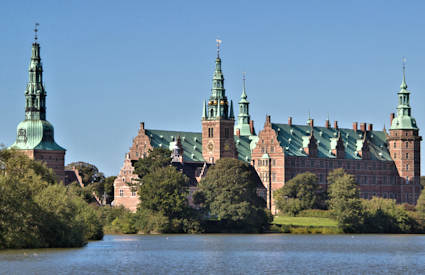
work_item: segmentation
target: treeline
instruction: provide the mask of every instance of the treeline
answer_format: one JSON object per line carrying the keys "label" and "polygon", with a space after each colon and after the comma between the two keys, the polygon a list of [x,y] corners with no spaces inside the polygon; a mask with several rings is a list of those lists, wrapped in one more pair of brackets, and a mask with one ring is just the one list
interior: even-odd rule
{"label": "treeline", "polygon": [[275,192],[274,194],[277,206],[281,213],[286,215],[295,216],[301,213],[305,213],[310,209],[319,209],[323,211],[310,211],[310,213],[335,218],[341,231],[348,233],[425,233],[425,192],[423,190],[416,206],[396,204],[395,200],[376,197],[370,200],[359,199],[359,190],[354,176],[346,173],[340,168],[329,173],[328,178],[328,190],[323,190],[318,183],[317,176],[309,172],[298,175],[286,183],[285,186]]}
{"label": "treeline", "polygon": [[62,183],[58,183],[53,172],[40,162],[31,160],[20,152],[2,149],[0,153],[0,249],[11,248],[77,247],[85,245],[88,240],[97,240],[103,238],[103,225],[101,221],[100,212],[88,204],[81,195],[81,188],[74,186],[65,187]]}
{"label": "treeline", "polygon": [[255,171],[251,166],[241,161],[233,159],[220,159],[215,165],[210,167],[206,177],[202,180],[193,196],[193,200],[197,207],[190,206],[188,200],[190,190],[189,180],[181,171],[170,165],[170,150],[156,148],[145,158],[138,160],[135,164],[135,172],[139,177],[140,181],[130,186],[139,192],[140,202],[136,213],[131,213],[123,209],[117,210],[111,210],[110,217],[114,217],[105,228],[106,232],[129,233],[190,233],[213,232],[262,232],[267,230],[273,218],[265,208],[265,202],[256,195],[259,179]]}

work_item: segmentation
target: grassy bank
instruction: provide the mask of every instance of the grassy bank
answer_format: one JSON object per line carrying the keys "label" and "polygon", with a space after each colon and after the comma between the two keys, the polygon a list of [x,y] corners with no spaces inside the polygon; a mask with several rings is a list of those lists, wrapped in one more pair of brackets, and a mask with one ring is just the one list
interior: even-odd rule
{"label": "grassy bank", "polygon": [[275,216],[271,230],[274,232],[284,233],[301,234],[336,234],[340,232],[337,226],[337,223],[334,219],[321,217],[303,217],[281,216]]}

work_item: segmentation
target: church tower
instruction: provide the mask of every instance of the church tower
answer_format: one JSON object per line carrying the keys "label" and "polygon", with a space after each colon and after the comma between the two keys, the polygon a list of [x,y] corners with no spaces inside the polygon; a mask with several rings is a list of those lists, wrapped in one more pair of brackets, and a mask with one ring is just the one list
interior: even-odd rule
{"label": "church tower", "polygon": [[213,78],[213,83],[210,97],[208,103],[204,102],[202,117],[202,152],[204,160],[209,163],[213,163],[219,159],[224,157],[237,158],[237,154],[234,139],[234,119],[233,102],[229,103],[225,94],[224,83],[224,79],[221,67],[220,48],[221,41],[217,39],[217,51],[216,66]]}
{"label": "church tower", "polygon": [[29,79],[25,93],[25,119],[17,127],[17,137],[15,143],[9,148],[21,151],[29,157],[33,159],[45,162],[49,168],[53,170],[60,181],[64,181],[64,159],[66,150],[57,144],[54,139],[54,127],[46,119],[46,92],[43,85],[43,69],[40,54],[40,46],[37,40],[38,23],[36,24],[35,33],[35,40],[32,46],[32,53],[29,68]]}
{"label": "church tower", "polygon": [[410,93],[407,89],[407,85],[405,79],[405,67],[403,64],[403,78],[398,95],[398,99],[397,116],[391,113],[391,127],[389,131],[388,144],[392,159],[393,159],[400,178],[401,190],[401,202],[406,202],[415,203],[420,189],[416,188],[420,183],[420,143],[422,138],[419,134],[419,129],[416,124],[416,120],[411,116],[410,97]]}
{"label": "church tower", "polygon": [[241,136],[248,136],[255,135],[255,133],[253,127],[253,121],[251,121],[249,113],[249,102],[247,99],[245,80],[245,72],[243,75],[243,88],[239,103],[239,107],[238,122],[236,127],[235,128],[235,134],[239,134]]}

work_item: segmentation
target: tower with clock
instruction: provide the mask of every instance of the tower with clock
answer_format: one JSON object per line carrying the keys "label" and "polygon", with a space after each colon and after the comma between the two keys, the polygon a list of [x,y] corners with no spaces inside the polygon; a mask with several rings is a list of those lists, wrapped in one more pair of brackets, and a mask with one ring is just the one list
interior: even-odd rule
{"label": "tower with clock", "polygon": [[237,153],[234,138],[234,125],[235,121],[232,101],[229,103],[225,94],[224,79],[221,67],[220,48],[221,41],[217,39],[217,51],[216,66],[213,77],[213,83],[210,97],[208,102],[204,102],[202,116],[202,154],[205,161],[209,163],[213,163],[221,158],[237,158]]}

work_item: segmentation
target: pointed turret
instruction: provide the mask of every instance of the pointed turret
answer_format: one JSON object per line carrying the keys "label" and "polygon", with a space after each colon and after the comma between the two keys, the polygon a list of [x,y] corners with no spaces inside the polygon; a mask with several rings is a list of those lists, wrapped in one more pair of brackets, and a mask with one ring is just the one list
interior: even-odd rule
{"label": "pointed turret", "polygon": [[203,121],[205,119],[207,119],[207,106],[205,100],[203,103],[202,117]]}
{"label": "pointed turret", "polygon": [[29,68],[29,79],[26,87],[25,96],[25,120],[18,124],[17,131],[17,137],[15,142],[10,148],[20,150],[31,158],[43,161],[47,161],[47,166],[53,169],[60,180],[64,180],[64,156],[66,150],[57,144],[54,139],[54,129],[53,125],[46,121],[46,92],[44,88],[42,75],[43,71],[40,54],[40,46],[37,40],[38,24],[36,24],[35,33],[35,40],[32,46],[32,51]]}
{"label": "pointed turret", "polygon": [[407,85],[405,77],[405,66],[403,63],[403,75],[402,82],[400,86],[400,91],[398,92],[398,96],[399,100],[397,108],[397,115],[392,121],[390,129],[394,130],[397,129],[418,129],[416,124],[416,120],[411,116],[410,97],[410,93],[407,89]]}
{"label": "pointed turret", "polygon": [[234,119],[235,118],[234,115],[233,105],[233,101],[231,99],[230,109],[230,113],[229,117],[230,119]]}
{"label": "pointed turret", "polygon": [[217,54],[215,70],[213,76],[211,95],[208,102],[208,119],[211,120],[219,118],[229,119],[229,106],[227,98],[225,94],[224,82],[224,78],[221,65],[220,50],[220,45],[221,41],[217,39]]}
{"label": "pointed turret", "polygon": [[249,103],[247,99],[246,86],[246,80],[245,73],[243,73],[243,86],[242,93],[240,98],[239,105],[238,123],[234,130],[239,129],[241,137],[242,136],[248,136],[252,135],[250,127]]}

